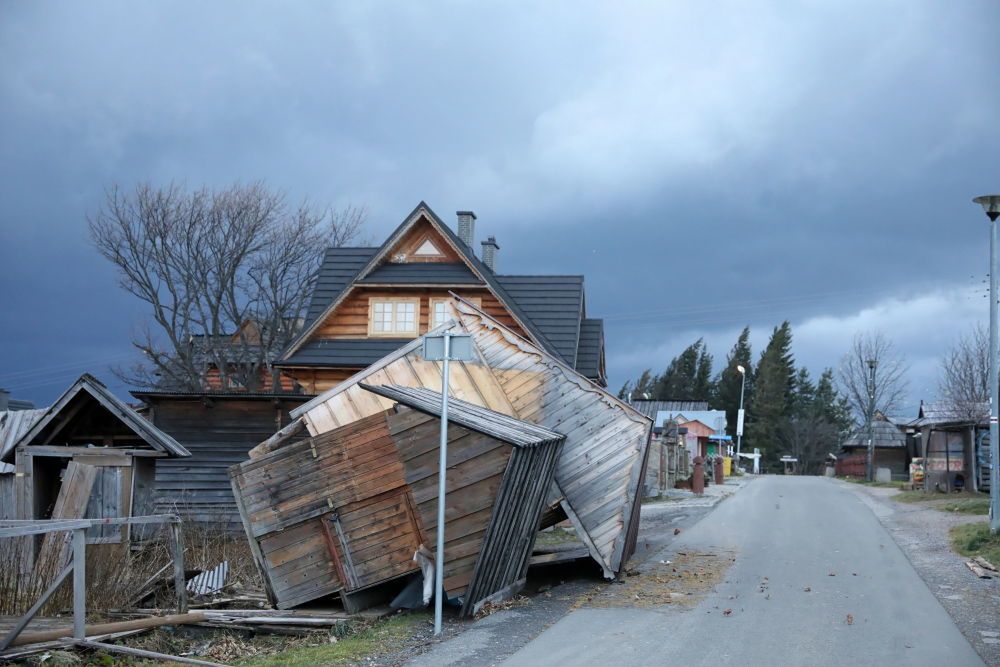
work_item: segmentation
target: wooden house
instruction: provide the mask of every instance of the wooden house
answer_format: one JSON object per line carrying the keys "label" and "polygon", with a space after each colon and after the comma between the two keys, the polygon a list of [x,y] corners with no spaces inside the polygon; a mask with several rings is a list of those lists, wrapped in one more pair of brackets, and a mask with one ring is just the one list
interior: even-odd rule
{"label": "wooden house", "polygon": [[921,402],[917,419],[904,423],[905,427],[912,435],[911,453],[924,459],[925,471],[925,489],[951,490],[961,489],[985,492],[990,489],[989,409],[988,402],[955,407],[942,404],[925,404]]}
{"label": "wooden house", "polygon": [[[5,463],[14,465],[13,497],[4,497],[3,504],[12,503],[14,519],[85,518],[114,518],[153,514],[154,462],[159,459],[183,459],[191,454],[175,440],[157,428],[116,397],[94,377],[84,374],[52,406],[35,415],[0,458]],[[94,542],[118,542],[129,536],[119,526],[98,526],[88,531],[88,540]]]}
{"label": "wooden house", "polygon": [[380,247],[331,248],[327,251],[307,315],[307,324],[274,365],[298,382],[306,393],[318,395],[446,321],[449,292],[458,294],[513,331],[594,382],[606,387],[603,320],[588,317],[582,275],[508,275],[498,272],[499,246],[493,236],[482,242],[482,258],[474,253],[476,215],[467,211],[458,213],[458,232],[452,230],[422,201]]}
{"label": "wooden house", "polygon": [[[909,464],[913,456],[911,448],[908,444],[905,426],[898,425],[881,414],[877,414],[872,424],[874,439],[873,468],[890,468],[892,479],[906,481],[909,477]],[[869,434],[867,425],[863,424],[849,434],[842,444],[835,465],[836,475],[865,478],[867,474],[867,455]],[[959,453],[961,458],[961,447]]]}
{"label": "wooden house", "polygon": [[[433,332],[450,331],[472,335],[477,360],[452,363],[450,391],[456,398],[563,433],[566,437],[541,521],[544,528],[569,517],[593,558],[609,578],[615,576],[634,550],[644,467],[648,451],[652,421],[571,368],[564,360],[524,337],[474,303],[455,296],[448,301],[449,317]],[[389,409],[393,402],[363,389],[360,383],[423,387],[439,393],[442,389],[441,364],[422,359],[422,339],[417,337],[360,372],[291,412],[297,421],[250,452],[253,459],[280,448],[301,429],[315,437]]]}
{"label": "wooden house", "polygon": [[289,412],[310,398],[299,394],[280,394],[239,391],[191,392],[150,390],[131,393],[144,403],[146,416],[151,423],[177,440],[191,455],[185,458],[163,458],[156,461],[154,485],[154,505],[157,512],[179,513],[186,521],[199,523],[212,529],[223,529],[240,534],[242,526],[233,496],[228,471],[231,466],[246,460],[250,449],[290,422]]}
{"label": "wooden house", "polygon": [[[232,481],[249,539],[272,603],[286,609],[330,594],[340,594],[348,610],[355,611],[372,588],[421,571],[416,552],[434,548],[436,542],[438,470],[441,394],[424,388],[358,386],[359,390],[370,394],[372,404],[387,402],[389,407],[347,424],[264,454],[232,469]],[[474,613],[479,603],[515,593],[523,583],[542,510],[564,437],[556,432],[456,399],[449,407],[444,586],[449,598],[461,598],[463,615]]]}

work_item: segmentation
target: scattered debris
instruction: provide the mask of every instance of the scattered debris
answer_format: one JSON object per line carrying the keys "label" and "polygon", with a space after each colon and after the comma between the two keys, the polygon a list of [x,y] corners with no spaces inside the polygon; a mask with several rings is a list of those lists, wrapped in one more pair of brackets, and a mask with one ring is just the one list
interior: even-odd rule
{"label": "scattered debris", "polygon": [[978,577],[982,579],[992,579],[994,573],[984,568],[975,561],[971,560],[966,562],[966,566]]}
{"label": "scattered debris", "polygon": [[846,619],[846,623],[849,625],[853,625],[854,621],[854,618],[852,614],[847,614]]}
{"label": "scattered debris", "polygon": [[228,561],[224,561],[211,570],[202,572],[188,581],[186,587],[189,592],[197,596],[204,596],[219,592],[225,587],[229,572],[229,565]]}
{"label": "scattered debris", "polygon": [[811,587],[805,587],[804,590],[804,592],[811,592]]}
{"label": "scattered debris", "polygon": [[728,608],[723,611],[723,615],[726,616],[730,616],[732,613],[732,609],[730,608]]}

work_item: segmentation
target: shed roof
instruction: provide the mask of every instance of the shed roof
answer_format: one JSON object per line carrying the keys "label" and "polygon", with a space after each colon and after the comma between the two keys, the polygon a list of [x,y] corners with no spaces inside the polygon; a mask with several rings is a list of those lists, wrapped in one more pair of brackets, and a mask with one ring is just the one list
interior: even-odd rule
{"label": "shed roof", "polygon": [[[84,396],[88,395],[123,423],[150,447],[176,457],[187,457],[191,454],[173,438],[156,427],[111,393],[100,381],[88,374],[84,374],[59,397],[18,439],[15,445],[31,441],[53,423],[59,415],[64,414]],[[8,462],[13,451],[8,451],[3,454],[2,459]]]}
{"label": "shed roof", "polygon": [[684,411],[708,411],[708,401],[685,401],[663,400],[632,400],[629,403],[635,410],[652,419],[656,418],[659,412],[666,412],[674,414],[678,414]]}
{"label": "shed roof", "polygon": [[[563,441],[565,436],[553,430],[524,421],[454,398],[449,398],[448,421],[518,447],[531,447]],[[440,418],[441,412],[442,394],[423,387],[407,387],[396,385],[387,385],[373,386],[362,382],[358,385],[367,390],[427,414]]]}
{"label": "shed roof", "polygon": [[[902,448],[906,447],[906,436],[895,424],[883,419],[875,419],[872,424],[875,447]],[[850,434],[844,442],[842,448],[868,447],[868,430],[867,425],[863,425]]]}

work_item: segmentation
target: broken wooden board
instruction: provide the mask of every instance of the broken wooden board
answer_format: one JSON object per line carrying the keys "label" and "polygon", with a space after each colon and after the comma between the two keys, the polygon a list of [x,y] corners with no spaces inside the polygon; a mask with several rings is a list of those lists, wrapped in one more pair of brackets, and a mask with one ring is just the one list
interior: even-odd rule
{"label": "broken wooden board", "polygon": [[[50,519],[79,519],[85,516],[89,501],[98,473],[97,467],[70,460],[65,470],[58,495]],[[42,545],[36,563],[36,572],[44,576],[48,573],[58,573],[69,562],[70,552],[70,544],[72,533],[68,531],[60,531],[46,534],[42,541]]]}

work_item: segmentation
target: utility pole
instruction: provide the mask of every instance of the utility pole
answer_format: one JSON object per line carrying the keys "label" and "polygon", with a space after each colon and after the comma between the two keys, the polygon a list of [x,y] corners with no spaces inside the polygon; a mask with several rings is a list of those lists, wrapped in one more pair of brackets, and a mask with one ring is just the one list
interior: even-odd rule
{"label": "utility pole", "polygon": [[742,365],[738,365],[736,370],[742,375],[740,400],[737,418],[737,424],[736,428],[737,438],[737,445],[736,466],[739,467],[741,461],[740,457],[741,447],[741,442],[744,426],[745,417],[744,408],[744,396],[746,376],[746,370]]}
{"label": "utility pole", "polygon": [[865,381],[868,388],[868,413],[867,417],[868,435],[867,460],[867,480],[872,483],[875,479],[874,472],[874,423],[875,401],[875,377],[877,362],[874,358],[866,361],[869,368],[869,378]]}
{"label": "utility pole", "polygon": [[973,202],[981,204],[990,221],[990,321],[989,368],[990,412],[989,416],[990,440],[990,528],[993,533],[1000,533],[1000,473],[1000,426],[998,426],[998,410],[1000,406],[1000,378],[998,378],[998,320],[998,299],[1000,299],[1000,285],[998,285],[998,239],[997,220],[1000,215],[1000,195],[989,195],[974,198]]}

